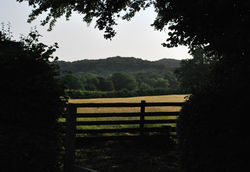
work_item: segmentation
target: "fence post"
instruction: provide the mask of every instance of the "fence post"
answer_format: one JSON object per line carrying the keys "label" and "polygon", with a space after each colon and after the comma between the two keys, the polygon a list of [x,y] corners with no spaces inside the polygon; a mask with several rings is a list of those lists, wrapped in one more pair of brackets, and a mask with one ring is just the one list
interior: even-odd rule
{"label": "fence post", "polygon": [[144,127],[144,123],[145,117],[144,118],[145,114],[145,106],[146,102],[147,101],[143,100],[141,102],[141,106],[140,121],[140,135],[144,135],[144,130],[143,132]]}
{"label": "fence post", "polygon": [[71,104],[68,104],[66,118],[66,130],[65,147],[65,155],[64,168],[64,172],[73,172],[75,157],[75,139],[76,121],[76,114],[77,114],[76,110],[77,110],[75,106]]}

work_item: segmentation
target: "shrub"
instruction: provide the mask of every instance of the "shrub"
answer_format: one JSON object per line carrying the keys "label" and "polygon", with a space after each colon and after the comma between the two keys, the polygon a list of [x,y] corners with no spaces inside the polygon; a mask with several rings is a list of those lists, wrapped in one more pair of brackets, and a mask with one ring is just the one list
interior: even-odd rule
{"label": "shrub", "polygon": [[248,105],[248,98],[250,91],[249,76],[250,72],[249,67],[249,60],[245,59],[244,61],[232,62],[222,60],[213,71],[209,81],[193,94],[183,108],[177,124],[177,128],[179,137],[179,146],[181,154],[180,163],[185,172],[201,171],[205,172],[224,171],[230,172],[247,171],[249,160],[247,156],[249,152],[249,140],[248,117],[246,112],[249,110]]}
{"label": "shrub", "polygon": [[58,68],[49,61],[53,59],[52,54],[55,50],[55,46],[48,47],[43,44],[38,42],[38,32],[32,31],[27,38],[23,38],[19,42],[11,40],[4,34],[0,32],[0,59],[1,97],[0,102],[1,106],[0,127],[0,147],[1,161],[0,171],[25,171],[48,172],[59,170],[59,152],[61,148],[60,129],[57,119],[63,110],[64,104],[62,97],[64,94],[64,88],[58,83],[56,79]]}

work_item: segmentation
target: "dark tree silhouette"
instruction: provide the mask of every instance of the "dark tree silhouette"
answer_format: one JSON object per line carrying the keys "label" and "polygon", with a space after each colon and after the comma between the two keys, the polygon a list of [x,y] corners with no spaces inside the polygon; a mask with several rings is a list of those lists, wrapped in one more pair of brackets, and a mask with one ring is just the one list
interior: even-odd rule
{"label": "dark tree silhouette", "polygon": [[0,86],[1,96],[0,102],[1,106],[0,119],[0,163],[1,161],[0,171],[11,171],[9,172],[24,171],[49,172],[59,170],[59,154],[62,148],[61,142],[60,127],[58,123],[59,115],[63,113],[64,103],[63,99],[64,93],[64,89],[57,81],[55,77],[59,74],[56,66],[49,61],[54,58],[52,55],[55,50],[56,46],[49,47],[43,44],[38,42],[38,32],[31,32],[28,37],[23,38],[21,41],[14,41],[5,34],[0,32],[0,74],[1,82]]}
{"label": "dark tree silhouette", "polygon": [[105,30],[105,38],[112,38],[115,34],[113,27],[116,23],[116,18],[121,17],[122,19],[129,20],[135,15],[135,13],[152,5],[157,13],[158,14],[153,25],[156,29],[161,30],[167,26],[170,30],[167,45],[171,47],[181,44],[188,45],[192,48],[194,48],[198,45],[209,45],[212,49],[228,55],[229,54],[238,52],[239,55],[248,50],[249,36],[249,12],[250,2],[246,1],[228,0],[215,1],[209,0],[205,0],[201,1],[193,0],[183,2],[182,0],[118,0],[114,1],[110,0],[105,1],[99,0],[90,1],[86,0],[81,1],[75,0],[67,1],[69,0],[53,0],[49,1],[37,0],[16,0],[19,2],[28,1],[30,5],[34,7],[33,11],[30,15],[29,21],[33,20],[42,13],[49,11],[46,18],[42,23],[44,25],[50,22],[50,30],[55,23],[57,19],[64,15],[65,15],[68,20],[73,12],[80,12],[83,16],[83,21],[89,23],[96,17],[96,27],[102,30]]}
{"label": "dark tree silhouette", "polygon": [[218,60],[219,59],[216,55],[212,56],[208,55],[205,50],[201,48],[198,48],[190,54],[194,57],[191,59],[185,59],[181,60],[181,66],[174,71],[175,74],[177,78],[180,83],[180,88],[183,92],[188,93],[192,93],[200,87],[202,87],[206,82],[213,67]]}

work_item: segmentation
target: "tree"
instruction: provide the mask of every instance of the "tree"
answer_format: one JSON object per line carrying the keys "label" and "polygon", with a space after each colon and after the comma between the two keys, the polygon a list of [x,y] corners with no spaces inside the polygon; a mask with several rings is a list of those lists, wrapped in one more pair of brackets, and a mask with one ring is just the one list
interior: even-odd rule
{"label": "tree", "polygon": [[83,87],[84,87],[82,82],[80,81],[79,77],[78,77],[74,75],[69,73],[70,74],[62,75],[64,76],[60,77],[60,80],[67,89],[83,89]]}
{"label": "tree", "polygon": [[114,86],[112,80],[111,79],[107,79],[102,77],[98,77],[99,82],[98,86],[98,90],[103,91],[110,91],[114,90]]}
{"label": "tree", "polygon": [[99,83],[99,81],[97,75],[90,73],[86,73],[82,75],[80,75],[80,79],[83,84],[84,84],[84,88],[87,90],[93,91],[98,89]]}
{"label": "tree", "polygon": [[0,86],[1,96],[0,102],[1,106],[0,125],[0,152],[1,156],[0,161],[1,162],[0,171],[22,171],[53,172],[59,169],[59,154],[62,150],[60,128],[58,121],[59,115],[62,114],[65,105],[63,100],[64,92],[64,87],[60,84],[56,78],[58,75],[58,67],[49,61],[54,59],[52,55],[57,46],[47,46],[38,42],[38,32],[32,31],[28,37],[24,37],[19,41],[14,41],[4,33],[0,32],[0,74],[1,82]]}
{"label": "tree", "polygon": [[193,93],[193,91],[205,84],[208,79],[209,75],[210,72],[214,64],[214,63],[218,60],[208,56],[204,49],[200,48],[195,50],[190,54],[194,57],[191,59],[185,59],[181,61],[181,66],[175,70],[175,74],[180,82],[180,89],[185,92],[188,93]]}
{"label": "tree", "polygon": [[135,89],[137,86],[136,80],[134,76],[126,73],[114,73],[111,78],[112,81],[114,85],[115,90],[120,90],[124,89],[131,90]]}
{"label": "tree", "polygon": [[158,78],[160,79],[157,79],[154,85],[155,88],[162,88],[167,89],[169,87],[169,83],[168,80],[162,78]]}
{"label": "tree", "polygon": [[120,17],[125,20],[131,19],[139,11],[153,5],[158,15],[157,16],[153,24],[156,29],[161,30],[167,26],[170,30],[167,46],[171,47],[176,46],[179,44],[188,45],[192,48],[202,45],[208,45],[211,49],[227,55],[237,52],[239,55],[243,53],[249,52],[247,44],[249,36],[249,14],[250,2],[246,1],[227,0],[215,1],[207,0],[199,1],[191,0],[193,1],[171,0],[130,0],[104,1],[98,0],[90,1],[64,0],[58,1],[54,0],[50,1],[36,0],[16,0],[19,2],[28,1],[30,5],[34,7],[33,11],[30,15],[29,21],[31,21],[41,14],[48,11],[47,16],[43,21],[42,26],[50,22],[50,28],[51,30],[57,19],[65,14],[66,18],[69,19],[73,11],[83,14],[83,21],[89,23],[96,17],[96,27],[102,30],[105,30],[105,38],[112,38],[115,34],[113,27],[116,23],[116,19]]}
{"label": "tree", "polygon": [[152,90],[153,88],[149,85],[146,83],[142,81],[139,83],[139,89],[144,91],[147,90]]}
{"label": "tree", "polygon": [[178,80],[177,79],[176,74],[175,76],[174,72],[165,71],[167,72],[163,73],[163,78],[167,80],[169,83],[169,89],[172,90],[178,90],[179,93],[180,90],[180,84]]}

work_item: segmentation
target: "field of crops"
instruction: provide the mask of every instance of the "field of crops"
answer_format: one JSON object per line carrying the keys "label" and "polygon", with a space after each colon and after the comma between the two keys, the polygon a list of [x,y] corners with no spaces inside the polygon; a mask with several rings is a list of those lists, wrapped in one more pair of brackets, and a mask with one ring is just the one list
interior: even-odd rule
{"label": "field of crops", "polygon": [[[136,171],[140,172],[151,171],[178,171],[177,160],[177,153],[166,139],[154,139],[149,142],[149,140],[145,142],[124,140],[126,141],[114,141],[98,142],[87,145],[77,151],[76,158],[77,159],[76,163],[82,166],[106,172],[115,171],[125,172],[126,171]],[[115,98],[93,99],[76,99],[68,101],[71,103],[140,103],[142,99],[148,102],[183,102],[187,100],[186,95],[166,95],[162,96],[135,97],[127,98]],[[130,108],[80,108],[76,111],[79,113],[111,113],[140,112],[140,108]],[[134,125],[123,125],[93,126],[78,126],[79,129],[92,129],[97,130],[106,129],[137,128],[140,126],[132,124]],[[138,120],[140,117],[105,117],[101,118],[83,118],[85,119],[78,118],[77,121],[85,120],[96,121],[105,120],[103,121],[112,120]],[[145,111],[148,112],[152,111],[156,112],[167,111],[179,111],[181,107],[146,107]],[[177,117],[169,116],[167,117],[162,116],[158,117],[144,117],[153,120],[175,118]],[[146,124],[145,127],[159,127],[163,124]],[[119,134],[108,133],[104,136],[118,136]],[[131,133],[124,133],[121,135],[131,136]],[[152,126],[146,126],[148,125],[154,125]]]}
{"label": "field of crops", "polygon": [[69,102],[72,103],[110,103],[127,102],[133,103],[135,102],[139,102],[142,100],[144,100],[148,102],[185,102],[185,97],[189,96],[187,94],[184,94],[180,95],[169,95],[151,96],[134,97],[122,98],[105,98],[87,99],[70,99]]}
{"label": "field of crops", "polygon": [[[140,103],[143,99],[147,102],[183,102],[187,99],[188,95],[184,94],[186,95],[171,95],[151,96],[138,97],[120,98],[107,98],[87,99],[71,99],[70,98],[69,103]],[[117,112],[138,112],[139,108],[83,108],[79,108],[77,112],[80,113],[98,113]],[[178,107],[151,107],[146,109],[146,112],[155,111],[159,111],[157,112],[164,111],[178,111],[181,109]]]}
{"label": "field of crops", "polygon": [[[87,99],[73,99],[69,100],[69,103],[140,103],[143,99],[147,102],[184,102],[187,98],[188,95],[163,95],[161,96],[147,96],[141,97],[119,98],[109,98]],[[116,108],[105,107],[101,108],[79,108],[77,109],[77,113],[119,113],[136,112],[140,112],[140,107],[130,107]],[[137,120],[140,118],[138,117],[102,117],[100,118],[79,118],[76,120],[81,121],[105,121],[109,120],[113,121],[118,120]],[[146,107],[145,112],[173,112],[180,111],[180,107]],[[86,129],[101,129],[106,128],[106,129],[110,128],[138,127],[137,123],[136,125],[119,125],[97,126],[77,126],[77,128]],[[172,119],[176,119],[175,115],[174,117],[169,116],[167,117],[162,116],[160,117],[145,117],[145,120]],[[155,125],[153,126],[158,126],[161,124],[146,124],[145,127]]]}

